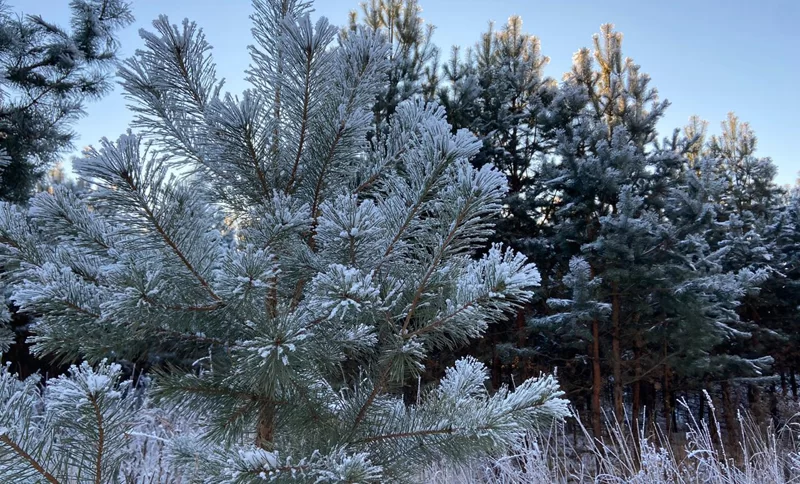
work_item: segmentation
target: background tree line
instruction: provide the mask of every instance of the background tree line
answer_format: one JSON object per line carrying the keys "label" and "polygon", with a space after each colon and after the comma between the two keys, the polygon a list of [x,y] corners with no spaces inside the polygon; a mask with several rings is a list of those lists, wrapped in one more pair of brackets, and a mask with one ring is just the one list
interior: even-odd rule
{"label": "background tree line", "polygon": [[[774,163],[756,153],[757,139],[750,126],[731,113],[721,124],[720,134],[708,136],[708,123],[694,116],[686,126],[662,135],[655,128],[668,107],[639,65],[622,53],[623,35],[607,24],[593,38],[593,45],[575,53],[572,70],[559,81],[544,74],[549,59],[541,51],[539,39],[523,30],[522,19],[514,16],[498,29],[492,25],[467,49],[453,47],[448,61],[440,63],[440,52],[431,42],[432,27],[424,25],[416,0],[376,0],[362,6],[362,15],[353,12],[351,20],[385,32],[393,46],[393,73],[376,110],[376,128],[403,98],[419,97],[445,105],[453,129],[466,128],[481,137],[484,147],[472,161],[477,167],[491,162],[506,174],[510,188],[498,226],[497,238],[526,254],[542,272],[543,283],[535,303],[504,324],[491,328],[489,336],[466,351],[481,353],[491,368],[493,386],[557,367],[569,399],[591,420],[595,434],[601,433],[604,407],[637,423],[645,408],[648,423],[660,423],[668,434],[680,423],[678,399],[686,399],[701,420],[709,415],[704,389],[710,392],[724,416],[723,427],[734,428],[737,411],[744,406],[762,421],[769,415],[778,423],[781,396],[797,397],[798,317],[800,306],[800,192],[776,186]],[[432,376],[441,362],[431,362]]]}

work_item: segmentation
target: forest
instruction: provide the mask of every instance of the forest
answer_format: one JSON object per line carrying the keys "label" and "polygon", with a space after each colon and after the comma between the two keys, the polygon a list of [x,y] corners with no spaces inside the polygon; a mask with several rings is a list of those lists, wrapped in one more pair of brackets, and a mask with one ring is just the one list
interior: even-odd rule
{"label": "forest", "polygon": [[[439,46],[417,0],[371,0],[355,7],[348,25],[334,26],[301,0],[253,0],[248,90],[226,93],[201,25],[162,16],[140,33],[144,47],[127,59],[117,59],[119,31],[132,23],[137,4],[119,0],[73,0],[69,29],[37,16],[18,16],[0,0],[0,284],[6,302],[0,309],[0,481],[12,483],[468,482],[782,482],[800,481],[800,389],[800,185],[780,186],[772,159],[760,153],[753,128],[734,114],[711,123],[696,116],[666,133],[659,124],[668,108],[645,69],[623,53],[623,34],[607,23],[573,57],[571,70],[558,79],[544,75],[550,59],[516,16],[475,36],[472,47]],[[59,162],[73,144],[72,125],[89,102],[98,102],[117,83],[135,117],[128,133],[106,137],[73,159],[68,173]]]}

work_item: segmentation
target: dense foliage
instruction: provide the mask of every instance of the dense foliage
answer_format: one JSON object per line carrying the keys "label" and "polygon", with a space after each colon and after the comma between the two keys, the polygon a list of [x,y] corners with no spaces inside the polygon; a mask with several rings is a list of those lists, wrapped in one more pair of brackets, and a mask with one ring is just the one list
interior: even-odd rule
{"label": "dense foliage", "polygon": [[[74,164],[82,189],[55,184],[23,206],[0,204],[0,244],[13,303],[36,320],[31,340],[37,353],[80,364],[39,392],[37,375],[20,382],[8,370],[0,375],[0,403],[14,410],[0,421],[0,475],[9,480],[34,476],[53,482],[73,476],[95,483],[125,474],[135,446],[104,446],[113,431],[134,441],[155,411],[180,416],[181,428],[159,428],[169,471],[200,483],[302,478],[317,482],[379,482],[416,479],[432,461],[451,467],[519,445],[529,431],[566,415],[566,395],[597,437],[629,438],[604,425],[605,415],[629,416],[636,456],[650,455],[646,433],[659,425],[667,439],[678,428],[696,433],[707,449],[724,449],[697,466],[719,459],[732,477],[722,440],[736,449],[739,411],[746,408],[759,423],[781,424],[780,402],[797,389],[800,288],[800,190],[775,185],[776,166],[756,153],[756,135],[732,113],[714,136],[699,117],[664,137],[657,129],[668,107],[638,64],[623,55],[621,34],[605,24],[591,47],[579,50],[562,82],[549,77],[538,38],[525,33],[518,17],[481,35],[473,49],[455,49],[444,65],[415,0],[372,0],[341,30],[309,17],[310,3],[294,0],[254,0],[249,90],[238,96],[224,93],[203,32],[189,20],[175,26],[162,16],[142,35],[146,47],[120,66],[119,77],[135,115],[134,131],[90,149]],[[59,404],[75,425],[60,424]],[[631,473],[645,463],[630,457]],[[73,441],[80,451],[64,455]]]}
{"label": "dense foliage", "polygon": [[[523,33],[520,18],[512,17],[502,29],[485,33],[465,57],[457,49],[447,67],[440,97],[454,126],[466,127],[480,136],[484,147],[472,162],[478,167],[489,161],[506,173],[510,189],[496,237],[525,253],[540,269],[543,281],[535,303],[496,334],[487,354],[496,382],[558,365],[569,397],[576,406],[590,411],[594,434],[601,435],[605,396],[610,394],[615,415],[630,414],[635,421],[646,406],[650,423],[658,421],[654,412],[661,406],[667,432],[676,424],[677,398],[690,398],[703,419],[705,400],[699,391],[718,387],[727,427],[734,429],[739,389],[747,389],[749,407],[755,414],[769,408],[775,418],[778,374],[786,396],[788,379],[796,397],[796,331],[800,305],[796,261],[791,258],[799,228],[795,222],[797,191],[780,189],[773,181],[776,170],[770,159],[757,157],[755,133],[732,113],[722,125],[721,135],[708,137],[706,123],[694,117],[687,127],[660,141],[656,126],[669,104],[660,100],[646,73],[622,52],[622,35],[606,24],[594,39],[594,47],[576,52],[571,70],[560,84],[544,76],[538,38]],[[766,403],[760,394],[765,387],[773,397]]]}
{"label": "dense foliage", "polygon": [[71,0],[70,7],[72,12],[69,31],[37,15],[14,15],[4,1],[0,1],[0,199],[23,203],[31,195],[35,185],[71,144],[74,135],[70,125],[83,114],[82,108],[87,100],[99,98],[110,89],[109,74],[116,60],[117,32],[133,21],[129,3],[119,0]]}
{"label": "dense foliage", "polygon": [[[193,22],[173,25],[164,16],[153,22],[154,32],[141,32],[147,48],[124,62],[119,72],[142,134],[129,133],[89,151],[73,167],[94,188],[80,193],[59,185],[32,198],[28,210],[9,204],[0,205],[0,231],[13,299],[23,312],[40,315],[32,331],[35,352],[96,363],[106,358],[160,366],[152,391],[162,406],[198,423],[194,433],[175,436],[170,460],[190,481],[223,482],[306,479],[315,482],[378,482],[412,480],[420,468],[435,462],[462,462],[500,451],[537,426],[567,415],[555,378],[546,375],[488,392],[485,366],[473,358],[459,359],[436,385],[421,387],[416,380],[429,353],[463,345],[529,300],[540,275],[521,255],[497,244],[479,258],[472,256],[486,241],[507,188],[504,175],[490,166],[475,168],[468,161],[480,148],[477,139],[465,129],[453,133],[441,107],[411,99],[397,104],[380,144],[368,143],[376,96],[384,94],[388,54],[384,35],[359,27],[339,37],[325,18],[312,22],[307,2],[255,0],[251,76],[253,88],[239,96],[223,94],[204,34]],[[133,407],[129,381],[120,383],[120,367],[102,365],[95,371],[86,364],[47,388],[43,425],[2,428],[2,455],[17,464],[1,467],[5,480],[19,481],[23,468],[48,480],[90,475],[101,483],[116,476],[125,450],[109,426]],[[54,402],[70,402],[81,413],[69,438],[83,439],[94,453],[66,453],[48,414]],[[8,416],[23,425],[39,418],[36,411]]]}

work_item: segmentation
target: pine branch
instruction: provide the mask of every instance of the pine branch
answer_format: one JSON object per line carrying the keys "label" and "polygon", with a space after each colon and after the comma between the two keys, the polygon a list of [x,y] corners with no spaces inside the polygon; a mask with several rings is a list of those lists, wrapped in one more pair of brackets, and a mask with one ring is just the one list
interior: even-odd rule
{"label": "pine branch", "polygon": [[382,174],[383,170],[395,163],[406,153],[406,149],[402,148],[392,158],[387,158],[379,169],[365,181],[360,184],[357,188],[353,190],[353,195],[358,195],[371,187],[379,180]]}
{"label": "pine branch", "polygon": [[301,124],[299,136],[298,148],[288,183],[285,192],[290,193],[296,178],[297,172],[303,152],[307,132],[309,117],[309,108],[311,93],[311,79],[312,57],[313,53],[310,48],[306,49],[305,79],[303,95],[303,102],[301,118]]}
{"label": "pine branch", "polygon": [[351,433],[355,432],[365,417],[367,412],[374,402],[377,397],[383,390],[389,375],[389,366],[387,365],[380,374],[373,388],[364,404],[360,407],[351,429]]}
{"label": "pine branch", "polygon": [[61,302],[71,309],[81,313],[95,319],[100,318],[100,314],[93,313],[93,312],[82,307],[68,300],[63,299],[59,301]]}
{"label": "pine branch", "polygon": [[229,343],[215,338],[211,338],[204,336],[182,333],[177,331],[164,329],[159,329],[156,333],[191,341],[195,341],[203,343],[206,343],[223,347],[229,346]]}
{"label": "pine branch", "polygon": [[258,403],[266,405],[288,405],[292,403],[284,400],[276,400],[272,398],[252,393],[237,391],[224,387],[208,387],[188,385],[180,385],[170,384],[169,390],[174,391],[183,391],[190,393],[213,396],[231,397],[235,399]]}
{"label": "pine branch", "polygon": [[105,441],[105,433],[102,414],[97,401],[97,397],[93,392],[88,395],[94,411],[97,425],[98,435],[98,439],[96,444],[97,448],[95,481],[95,484],[102,484],[102,464]]}
{"label": "pine branch", "polygon": [[[161,225],[155,215],[151,207],[144,198],[140,196],[139,199],[140,205],[144,211],[148,219],[153,225],[156,231],[179,259],[211,297],[217,301],[223,301],[213,290],[210,285],[196,269]],[[124,172],[119,174],[136,194],[140,194],[140,188],[133,179],[130,173]]]}
{"label": "pine branch", "polygon": [[466,311],[483,301],[487,300],[489,298],[479,298],[464,304],[455,311],[450,313],[445,316],[434,321],[414,331],[402,333],[405,339],[409,339],[426,334],[437,329]]}
{"label": "pine branch", "polygon": [[21,458],[30,464],[33,469],[35,470],[51,484],[60,484],[58,480],[54,476],[44,469],[44,467],[34,458],[20,447],[5,434],[0,434],[0,442],[5,444]]}
{"label": "pine branch", "polygon": [[[344,135],[347,120],[355,107],[358,83],[351,93],[346,104],[345,114],[340,122],[330,147],[323,163],[323,168],[318,176],[314,191],[311,208],[311,214],[313,218],[311,234],[313,234],[309,245],[314,246],[313,238],[314,230],[318,222],[318,209],[320,204],[324,178],[327,172],[327,168],[333,159],[338,145],[341,141]],[[368,64],[364,63],[359,74],[360,80],[364,76],[367,70]]]}
{"label": "pine branch", "polygon": [[267,199],[271,196],[271,192],[265,174],[260,165],[253,141],[253,135],[251,131],[251,127],[247,125],[244,133],[245,137],[247,150],[256,172],[259,182],[264,193],[265,199]]}
{"label": "pine branch", "polygon": [[[402,326],[400,333],[405,334],[417,308],[420,302],[422,295],[427,288],[428,281],[433,274],[438,268],[447,247],[453,240],[463,222],[464,211],[462,211],[453,223],[453,227],[439,248],[439,250],[434,258],[430,263],[428,269],[422,279],[414,296],[409,310]],[[465,206],[469,207],[469,202],[465,202]]]}

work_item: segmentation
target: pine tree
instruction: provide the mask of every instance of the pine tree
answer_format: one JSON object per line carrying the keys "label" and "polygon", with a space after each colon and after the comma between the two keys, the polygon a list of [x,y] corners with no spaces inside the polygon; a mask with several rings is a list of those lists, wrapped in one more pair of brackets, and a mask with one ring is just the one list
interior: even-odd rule
{"label": "pine tree", "polygon": [[[159,374],[155,391],[160,402],[199,424],[200,434],[183,436],[173,447],[173,461],[189,479],[210,482],[254,482],[266,477],[283,480],[382,482],[412,480],[421,467],[435,461],[458,462],[499,451],[537,425],[567,414],[554,377],[542,376],[488,393],[485,366],[472,358],[459,359],[436,386],[408,395],[429,353],[462,345],[529,301],[540,275],[521,255],[495,244],[480,258],[471,257],[486,242],[507,187],[504,175],[489,165],[477,169],[469,161],[481,144],[464,129],[453,133],[442,108],[416,100],[400,103],[389,121],[383,146],[368,145],[374,99],[385,86],[387,44],[373,30],[357,28],[332,45],[337,31],[324,19],[311,22],[308,3],[283,0],[255,0],[250,90],[240,96],[221,95],[209,46],[198,26],[188,21],[177,27],[162,16],[153,23],[156,32],[142,32],[147,47],[121,66],[123,85],[145,135],[127,134],[90,151],[74,167],[95,189],[82,194],[61,188],[35,196],[29,209],[0,205],[0,240],[12,270],[13,300],[25,311],[37,315],[35,351],[96,362],[106,358],[170,365]],[[21,455],[6,443],[2,458]]]}
{"label": "pine tree", "polygon": [[758,309],[759,317],[766,330],[761,336],[767,351],[775,358],[775,369],[779,375],[784,395],[789,395],[787,384],[791,384],[794,398],[798,397],[798,392],[795,373],[800,359],[797,325],[800,308],[800,191],[796,188],[785,197],[785,202],[766,229],[766,238],[774,244],[773,258],[770,265],[772,272],[761,291],[761,303]]}
{"label": "pine tree", "polygon": [[[619,229],[639,231],[641,236],[653,237],[652,230],[626,222],[632,219],[651,227],[658,222],[647,212],[653,171],[663,158],[661,154],[650,149],[656,135],[655,124],[668,104],[658,101],[656,91],[649,86],[649,78],[629,59],[623,61],[621,47],[622,36],[609,25],[603,25],[601,35],[596,35],[594,52],[584,48],[575,55],[572,72],[566,76],[564,99],[584,98],[585,109],[571,120],[569,130],[559,130],[554,156],[544,160],[539,169],[539,189],[524,198],[539,198],[543,206],[551,205],[549,218],[543,221],[553,226],[548,244],[559,257],[551,269],[556,285],[559,281],[558,272],[565,273],[567,261],[582,254],[590,266],[590,279],[598,279],[603,283],[594,293],[598,303],[608,304],[610,310],[605,320],[597,317],[588,322],[588,331],[580,330],[572,334],[580,340],[589,334],[587,355],[592,363],[592,387],[591,402],[594,432],[599,434],[601,427],[601,394],[604,383],[602,361],[606,359],[612,363],[616,412],[622,411],[621,324],[637,319],[632,304],[624,304],[618,287],[629,287],[621,278],[636,271],[630,262],[647,263],[637,259],[635,252],[645,253],[655,241],[643,241],[637,248],[636,235],[620,233]],[[611,356],[601,356],[601,338],[611,333]],[[549,297],[566,298],[565,287],[550,290]]]}
{"label": "pine tree", "polygon": [[142,401],[131,381],[122,379],[120,365],[101,362],[95,370],[87,364],[71,367],[69,374],[48,381],[44,395],[40,393],[40,379],[37,374],[21,381],[4,367],[0,370],[0,436],[0,479],[7,483],[57,482],[116,482],[125,459],[131,458],[133,448],[128,445],[130,431],[136,427],[140,417],[136,412]]}
{"label": "pine tree", "polygon": [[[722,346],[716,351],[730,358],[749,360],[760,358],[766,363],[772,363],[770,346],[775,347],[774,331],[762,314],[769,314],[781,304],[775,300],[786,280],[775,263],[779,251],[775,232],[770,230],[779,213],[783,195],[774,182],[776,168],[770,159],[756,156],[757,138],[748,123],[741,122],[732,112],[723,124],[721,135],[711,137],[706,147],[705,155],[714,162],[713,169],[722,182],[722,189],[719,193],[718,231],[709,238],[724,253],[723,266],[732,271],[757,271],[762,274],[761,280],[742,300],[738,312],[740,318],[747,323],[747,332],[752,335],[747,345]],[[765,372],[761,371],[751,374],[727,371],[722,387],[724,401],[729,403],[725,412],[727,426],[735,425],[736,407],[734,382],[737,376],[762,376]],[[757,414],[760,410],[758,402],[759,384],[751,380],[747,383],[750,405]]]}
{"label": "pine tree", "polygon": [[121,0],[72,0],[70,6],[72,11],[71,30],[66,30],[37,15],[14,16],[4,2],[0,2],[0,199],[23,203],[31,194],[35,184],[71,143],[74,136],[69,127],[81,114],[85,101],[100,97],[109,90],[109,68],[115,64],[117,43],[116,33],[133,21],[129,4]]}
{"label": "pine tree", "polygon": [[[500,221],[495,239],[524,252],[543,270],[544,282],[543,292],[549,285],[549,270],[552,263],[551,253],[546,241],[552,236],[542,221],[551,207],[550,200],[540,194],[540,190],[548,190],[538,182],[538,165],[556,148],[558,131],[569,130],[573,118],[585,105],[585,97],[574,91],[558,89],[554,80],[544,76],[543,70],[549,59],[541,54],[539,39],[524,32],[521,19],[515,15],[498,31],[490,24],[489,30],[482,34],[480,42],[462,58],[460,49],[454,49],[450,60],[444,67],[445,86],[439,94],[453,127],[466,127],[481,138],[483,145],[480,152],[472,161],[477,168],[487,163],[495,164],[506,176],[509,184],[509,192],[504,202],[504,215]],[[534,356],[528,351],[525,314],[531,311],[528,306],[504,324],[494,328],[487,353],[491,353],[493,381],[496,385],[516,372],[523,376],[534,372],[531,364]]]}
{"label": "pine tree", "polygon": [[[377,101],[374,106],[374,131],[371,135],[380,140],[388,129],[387,124],[401,102],[421,96],[428,100],[432,100],[438,84],[437,72],[438,50],[432,42],[432,37],[435,27],[425,23],[421,15],[422,9],[417,0],[371,0],[361,3],[362,17],[360,24],[372,31],[382,33],[389,45],[386,83],[377,95]],[[350,30],[354,29],[359,25],[357,12],[352,12]]]}
{"label": "pine tree", "polygon": [[[543,187],[524,198],[549,198],[554,206],[550,217],[538,219],[553,226],[548,242],[558,256],[554,267],[554,285],[547,302],[554,314],[533,318],[536,344],[552,341],[554,353],[566,342],[568,348],[585,345],[591,366],[592,389],[591,400],[593,430],[598,435],[601,431],[603,388],[612,387],[614,415],[624,418],[628,394],[635,422],[643,405],[654,410],[654,374],[659,373],[667,431],[674,416],[676,388],[683,378],[711,372],[705,355],[721,343],[747,337],[735,307],[765,276],[754,267],[726,267],[721,254],[705,240],[717,228],[706,203],[681,189],[697,171],[690,169],[698,136],[681,141],[677,135],[658,144],[656,125],[669,103],[659,101],[647,75],[630,59],[622,59],[622,36],[607,24],[595,38],[594,50],[583,49],[575,55],[573,69],[562,88],[582,91],[588,99],[585,110],[573,121],[571,131],[560,130],[554,156],[540,164],[538,183]],[[592,281],[592,290],[566,283],[575,276],[559,277],[559,272],[566,273],[566,262],[577,256],[583,257],[589,273],[579,280]],[[589,320],[584,309],[563,302],[580,290],[583,306],[596,307]],[[742,358],[739,373],[761,369],[762,360]],[[547,323],[555,321],[568,324],[559,328]],[[564,357],[577,356],[570,348]]]}
{"label": "pine tree", "polygon": [[[11,365],[18,376],[24,378],[39,372],[52,378],[64,373],[68,367],[64,365],[55,363],[48,358],[37,358],[30,353],[30,346],[26,341],[31,334],[30,329],[33,319],[30,314],[23,314],[18,312],[16,307],[7,299],[11,294],[4,290],[3,299],[5,303],[0,311],[0,350],[6,363]],[[52,193],[58,186],[76,192],[87,190],[89,185],[83,180],[75,180],[69,176],[62,163],[58,162],[36,183],[35,192],[47,191]]]}

